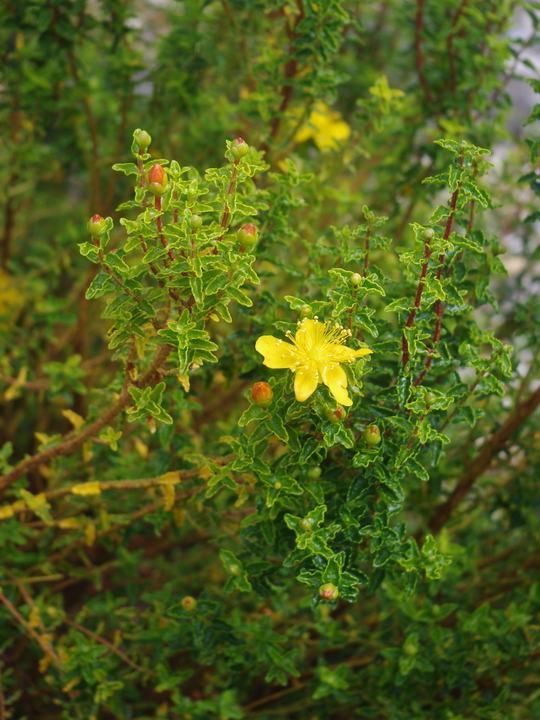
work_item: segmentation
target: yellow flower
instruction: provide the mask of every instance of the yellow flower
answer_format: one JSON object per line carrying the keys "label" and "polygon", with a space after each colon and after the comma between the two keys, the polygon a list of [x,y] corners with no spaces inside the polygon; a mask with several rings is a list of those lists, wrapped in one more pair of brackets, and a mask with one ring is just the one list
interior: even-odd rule
{"label": "yellow flower", "polygon": [[351,128],[346,122],[342,120],[340,113],[330,108],[325,103],[319,102],[315,104],[306,124],[300,127],[295,136],[295,143],[301,143],[312,138],[319,149],[323,152],[338,150],[343,141],[347,140],[351,133]]}
{"label": "yellow flower", "polygon": [[342,326],[328,322],[319,322],[317,318],[313,319],[306,318],[299,324],[299,328],[294,337],[288,332],[289,343],[271,336],[263,336],[258,339],[255,346],[256,350],[264,356],[264,365],[273,369],[289,368],[295,374],[294,387],[296,399],[302,403],[311,396],[320,382],[324,383],[338,403],[347,406],[353,405],[347,393],[347,376],[340,363],[353,363],[356,358],[372,353],[368,348],[354,350],[342,345],[351,335],[350,330],[344,330]]}

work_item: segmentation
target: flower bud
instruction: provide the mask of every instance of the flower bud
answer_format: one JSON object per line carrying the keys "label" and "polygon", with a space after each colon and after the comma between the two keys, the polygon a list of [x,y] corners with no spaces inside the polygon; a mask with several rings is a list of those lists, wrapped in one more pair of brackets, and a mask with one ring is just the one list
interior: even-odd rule
{"label": "flower bud", "polygon": [[184,610],[191,612],[194,612],[197,608],[197,600],[191,596],[186,596],[181,600],[181,604]]}
{"label": "flower bud", "polygon": [[381,439],[381,434],[379,429],[376,425],[372,425],[365,429],[363,436],[365,441],[368,445],[375,445],[379,443]]}
{"label": "flower bud", "polygon": [[304,532],[309,533],[311,532],[314,524],[314,520],[315,519],[306,517],[306,518],[301,519],[299,523],[300,527]]}
{"label": "flower bud", "polygon": [[168,177],[166,172],[162,165],[155,163],[147,173],[147,188],[152,194],[161,196],[165,193],[168,183]]}
{"label": "flower bud", "polygon": [[87,229],[90,234],[94,237],[98,237],[102,235],[106,232],[106,224],[105,220],[102,216],[98,214],[94,214],[87,224]]}
{"label": "flower bud", "polygon": [[425,396],[426,407],[430,407],[436,400],[436,396],[433,392],[428,392]]}
{"label": "flower bud", "polygon": [[268,406],[271,402],[273,398],[273,391],[269,384],[261,381],[254,384],[251,390],[251,398],[254,403],[263,407]]}
{"label": "flower bud", "polygon": [[191,228],[191,229],[195,230],[201,227],[203,222],[203,221],[201,217],[197,215],[192,215],[189,219],[189,224]]}
{"label": "flower bud", "polygon": [[150,135],[146,131],[142,130],[138,130],[134,136],[134,140],[141,150],[146,150],[151,143],[152,139]]}
{"label": "flower bud", "polygon": [[328,408],[325,413],[327,420],[335,424],[342,421],[346,415],[344,408],[340,406],[334,410]]}
{"label": "flower bud", "polygon": [[237,238],[240,243],[245,246],[251,247],[256,243],[258,235],[258,231],[255,225],[251,223],[248,223],[238,230],[237,234]]}
{"label": "flower bud", "polygon": [[249,146],[241,137],[237,137],[231,144],[231,152],[234,158],[238,160],[242,158],[247,154],[249,150]]}
{"label": "flower bud", "polygon": [[431,228],[426,228],[423,233],[423,237],[424,241],[429,242],[435,237],[435,231]]}
{"label": "flower bud", "polygon": [[312,313],[312,309],[309,304],[305,304],[301,306],[300,310],[300,314],[304,317],[309,317]]}
{"label": "flower bud", "polygon": [[313,466],[308,469],[307,474],[308,478],[313,480],[317,479],[321,476],[322,472],[320,467],[318,466]]}
{"label": "flower bud", "polygon": [[358,273],[353,273],[353,274],[350,279],[353,286],[359,286],[362,281],[362,276]]}
{"label": "flower bud", "polygon": [[325,583],[319,587],[319,594],[322,599],[330,601],[333,601],[337,599],[339,595],[339,591],[337,587],[331,583]]}

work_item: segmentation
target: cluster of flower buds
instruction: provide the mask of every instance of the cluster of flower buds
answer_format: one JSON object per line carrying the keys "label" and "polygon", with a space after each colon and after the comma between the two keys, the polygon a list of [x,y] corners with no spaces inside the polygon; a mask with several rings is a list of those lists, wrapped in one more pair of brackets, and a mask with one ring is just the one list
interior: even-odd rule
{"label": "cluster of flower buds", "polygon": [[150,169],[147,174],[147,188],[153,195],[161,196],[166,192],[168,185],[168,177],[166,171],[160,164],[156,163]]}

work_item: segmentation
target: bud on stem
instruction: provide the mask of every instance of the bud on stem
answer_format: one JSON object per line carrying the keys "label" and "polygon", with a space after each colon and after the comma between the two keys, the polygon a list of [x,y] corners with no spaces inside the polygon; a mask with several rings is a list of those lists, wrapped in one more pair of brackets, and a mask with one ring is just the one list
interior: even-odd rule
{"label": "bud on stem", "polygon": [[272,401],[273,397],[273,391],[271,387],[268,383],[260,381],[254,384],[251,390],[251,398],[254,403],[260,406],[265,407],[269,405]]}
{"label": "bud on stem", "polygon": [[166,171],[160,164],[155,163],[147,173],[147,188],[153,195],[160,196],[166,192],[168,184],[168,177]]}

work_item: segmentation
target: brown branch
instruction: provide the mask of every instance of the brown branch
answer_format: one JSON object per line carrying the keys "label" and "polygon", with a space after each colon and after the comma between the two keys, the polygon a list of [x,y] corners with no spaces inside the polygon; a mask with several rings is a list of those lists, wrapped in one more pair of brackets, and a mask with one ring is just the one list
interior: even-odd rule
{"label": "brown branch", "polygon": [[20,614],[15,607],[4,594],[0,592],[0,600],[19,624],[23,626],[28,633],[40,646],[46,655],[50,656],[53,663],[57,668],[61,667],[61,661],[50,643],[45,641],[30,625]]}
{"label": "brown branch", "polygon": [[126,654],[107,640],[81,625],[65,617],[62,622],[87,635],[106,647],[112,652],[122,659],[126,663],[136,670],[156,676],[156,672],[138,665],[131,660]]}
{"label": "brown branch", "polygon": [[418,77],[421,86],[426,99],[431,103],[434,99],[424,74],[424,59],[421,44],[422,42],[421,35],[423,27],[423,13],[425,0],[417,0],[417,9],[415,23],[415,40],[414,44],[415,48],[415,59]]}
{"label": "brown branch", "polygon": [[524,401],[516,407],[501,426],[485,443],[478,454],[472,461],[465,472],[458,481],[456,487],[448,498],[437,510],[428,525],[431,532],[438,533],[449,519],[454,511],[464,499],[478,477],[488,470],[495,455],[499,452],[518,429],[534,412],[540,403],[540,387]]}
{"label": "brown branch", "polygon": [[[296,76],[298,72],[298,62],[294,55],[294,43],[299,36],[297,32],[298,26],[305,16],[302,0],[297,0],[297,5],[299,12],[296,18],[293,28],[287,30],[289,41],[289,56],[285,64],[285,72],[284,70],[285,83],[281,90],[281,102],[277,114],[272,120],[270,124],[270,141],[275,139],[279,131],[283,116],[289,105],[293,95],[294,89],[293,80]],[[268,141],[261,145],[261,149],[264,153],[268,153],[270,145]]]}
{"label": "brown branch", "polygon": [[[87,440],[96,435],[127,407],[133,403],[132,398],[128,391],[127,384],[122,390],[117,401],[96,420],[79,433],[54,446],[25,459],[9,472],[0,478],[0,492],[6,489],[20,477],[26,474],[30,469],[49,462],[56,457],[71,454],[77,451]],[[155,359],[147,371],[137,381],[132,383],[133,386],[141,388],[151,383],[156,370],[163,364],[173,348],[168,345],[161,345],[157,351]]]}
{"label": "brown branch", "polygon": [[2,679],[1,664],[0,667],[0,720],[6,720],[7,716],[6,717],[5,704],[5,699],[3,691],[2,683]]}
{"label": "brown branch", "polygon": [[[461,182],[459,182],[456,189],[452,195],[450,207],[450,213],[447,220],[443,237],[443,240],[449,240],[456,211],[459,194],[461,186]],[[440,338],[442,323],[442,319],[444,312],[444,307],[441,300],[437,300],[435,306],[436,321],[432,339],[432,349]],[[420,384],[429,371],[433,361],[433,354],[427,360],[424,369],[416,379],[413,384],[416,386]],[[438,256],[438,264],[436,277],[439,282],[441,280],[445,257],[444,251]],[[463,163],[463,157],[460,158],[459,166],[462,167]],[[402,341],[406,342],[405,334]]]}

